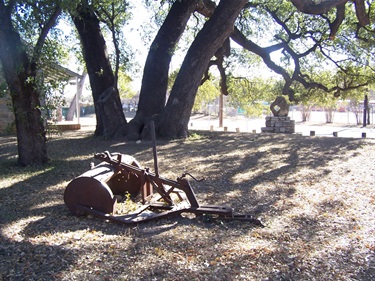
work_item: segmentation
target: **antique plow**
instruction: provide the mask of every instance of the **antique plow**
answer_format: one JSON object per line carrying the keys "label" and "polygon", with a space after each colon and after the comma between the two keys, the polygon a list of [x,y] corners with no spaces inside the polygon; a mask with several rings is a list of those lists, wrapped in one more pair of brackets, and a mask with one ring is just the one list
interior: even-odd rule
{"label": "antique plow", "polygon": [[[245,221],[262,226],[259,220],[248,215],[241,215],[233,214],[233,210],[230,206],[200,205],[190,184],[186,177],[190,173],[186,173],[174,180],[167,179],[160,176],[158,172],[157,157],[154,132],[152,134],[155,172],[150,172],[149,168],[144,168],[131,156],[118,153],[97,153],[94,157],[102,162],[70,182],[67,187],[64,194],[64,201],[68,208],[74,215],[79,216],[88,214],[114,222],[128,224],[136,223],[174,216],[184,213],[192,213],[196,215],[207,215],[211,218],[225,220],[238,220]],[[138,200],[139,207],[135,211],[122,215],[116,215],[116,205],[126,198],[130,201],[129,197]]]}

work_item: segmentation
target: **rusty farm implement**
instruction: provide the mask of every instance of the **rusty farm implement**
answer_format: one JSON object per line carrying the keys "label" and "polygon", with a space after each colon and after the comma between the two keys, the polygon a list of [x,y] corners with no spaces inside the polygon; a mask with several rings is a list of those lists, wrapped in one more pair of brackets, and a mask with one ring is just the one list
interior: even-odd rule
{"label": "rusty farm implement", "polygon": [[[191,174],[186,173],[174,180],[161,177],[158,170],[155,136],[152,123],[153,152],[155,172],[151,172],[148,168],[142,168],[135,158],[126,154],[104,152],[95,154],[94,158],[102,162],[71,181],[66,188],[64,195],[64,201],[71,213],[77,216],[90,215],[118,223],[129,224],[143,222],[155,219],[170,217],[184,213],[192,213],[196,215],[208,215],[212,218],[217,218],[223,220],[236,220],[247,221],[257,225],[262,225],[259,220],[251,216],[234,214],[233,209],[229,206],[207,205],[200,205],[190,184],[186,177]],[[119,201],[129,197],[138,199],[138,208],[132,212],[121,215],[116,215],[116,206]]]}

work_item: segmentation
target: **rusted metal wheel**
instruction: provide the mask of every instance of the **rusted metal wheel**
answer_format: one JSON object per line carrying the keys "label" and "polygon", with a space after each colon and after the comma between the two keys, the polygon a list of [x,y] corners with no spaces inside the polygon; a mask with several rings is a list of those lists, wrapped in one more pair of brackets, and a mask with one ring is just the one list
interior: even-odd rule
{"label": "rusted metal wheel", "polygon": [[[136,197],[140,193],[141,189],[142,181],[140,177],[136,174],[132,172],[127,171],[124,169],[122,169],[121,172],[117,172],[114,176],[113,175],[107,183],[114,195],[118,195],[123,196],[128,193],[129,193],[131,197]],[[125,155],[132,158],[126,163],[128,164],[141,169],[141,166],[133,157]]]}
{"label": "rusted metal wheel", "polygon": [[106,214],[112,214],[114,210],[116,201],[113,194],[111,190],[106,183],[97,180],[96,178],[82,176],[75,179],[69,183],[65,191],[64,196],[64,201],[68,208],[73,214],[77,216],[83,215],[86,213],[79,208],[81,206],[87,207]]}

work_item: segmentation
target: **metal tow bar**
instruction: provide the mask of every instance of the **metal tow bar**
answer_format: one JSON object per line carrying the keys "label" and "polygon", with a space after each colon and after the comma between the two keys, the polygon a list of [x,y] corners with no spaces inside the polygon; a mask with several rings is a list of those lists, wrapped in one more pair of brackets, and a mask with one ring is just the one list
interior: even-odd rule
{"label": "metal tow bar", "polygon": [[[153,121],[151,125],[153,143],[154,173],[147,168],[143,168],[134,157],[125,154],[104,152],[95,154],[94,158],[102,162],[71,181],[66,188],[64,195],[64,201],[68,208],[75,216],[90,215],[117,223],[131,224],[175,216],[184,213],[192,213],[198,216],[205,215],[212,219],[246,221],[258,226],[264,226],[260,220],[250,215],[233,214],[233,210],[230,206],[210,205],[200,205],[190,184],[186,177],[189,173],[184,174],[175,180],[164,178],[159,175],[154,127]],[[118,201],[131,197],[141,205],[135,211],[122,215],[115,215]]]}

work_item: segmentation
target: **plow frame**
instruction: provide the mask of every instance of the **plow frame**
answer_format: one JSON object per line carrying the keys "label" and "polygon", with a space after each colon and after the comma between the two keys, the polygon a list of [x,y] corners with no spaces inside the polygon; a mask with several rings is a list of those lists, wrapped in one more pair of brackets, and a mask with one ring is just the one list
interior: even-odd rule
{"label": "plow frame", "polygon": [[[143,168],[128,161],[124,161],[123,157],[130,157],[119,153],[110,153],[107,151],[103,153],[97,153],[93,156],[102,163],[93,167],[102,168],[107,164],[112,170],[115,176],[120,176],[125,178],[134,177],[140,185],[139,195],[141,198],[142,205],[135,211],[124,215],[114,215],[116,208],[116,199],[113,195],[110,188],[104,184],[92,189],[85,183],[85,179],[82,180],[84,186],[75,184],[79,177],[72,181],[67,187],[64,194],[64,201],[72,213],[78,216],[89,214],[100,218],[118,223],[127,224],[131,224],[175,216],[184,213],[192,213],[197,216],[204,215],[209,215],[211,219],[230,220],[237,220],[246,221],[259,226],[263,226],[261,221],[250,215],[243,215],[233,214],[233,210],[231,206],[211,205],[200,205],[190,184],[186,177],[188,175],[195,179],[189,173],[185,173],[180,177],[175,180],[169,179],[159,176],[158,169],[155,136],[152,132],[153,143],[153,152],[155,173],[150,172],[149,168]],[[89,201],[80,198],[92,196]],[[91,190],[96,191],[96,189],[101,192],[95,194]],[[87,202],[98,202],[98,204],[91,204]],[[78,193],[78,187],[83,189]],[[152,124],[152,131],[154,133],[153,122]]]}

